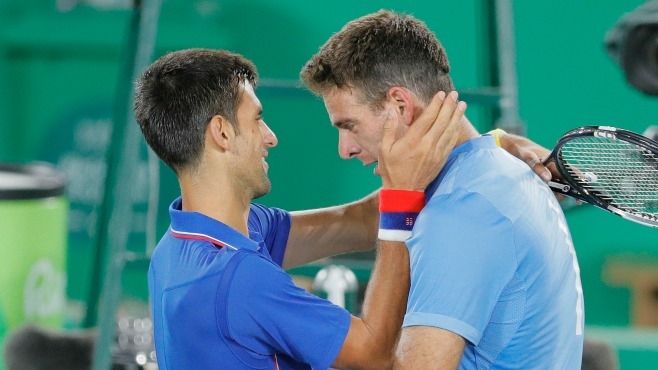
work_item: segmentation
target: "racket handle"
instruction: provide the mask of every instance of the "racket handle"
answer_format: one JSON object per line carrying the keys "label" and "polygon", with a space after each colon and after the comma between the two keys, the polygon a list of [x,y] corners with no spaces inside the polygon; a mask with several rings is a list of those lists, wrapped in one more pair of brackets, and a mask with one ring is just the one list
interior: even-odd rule
{"label": "racket handle", "polygon": [[547,184],[550,188],[560,193],[566,195],[570,195],[571,193],[570,192],[571,188],[569,185],[553,181],[548,181]]}

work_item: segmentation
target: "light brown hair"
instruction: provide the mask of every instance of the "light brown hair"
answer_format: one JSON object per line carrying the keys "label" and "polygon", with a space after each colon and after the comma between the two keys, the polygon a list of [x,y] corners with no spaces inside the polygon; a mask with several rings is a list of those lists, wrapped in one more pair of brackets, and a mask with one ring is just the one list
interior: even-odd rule
{"label": "light brown hair", "polygon": [[359,94],[364,103],[373,108],[381,108],[390,87],[399,86],[406,88],[415,93],[426,105],[438,91],[451,91],[455,89],[449,74],[450,67],[445,50],[435,35],[423,22],[411,16],[390,11],[382,10],[348,22],[340,31],[333,35],[305,65],[300,73],[300,77],[306,86],[314,93],[321,96],[333,88],[350,88]]}

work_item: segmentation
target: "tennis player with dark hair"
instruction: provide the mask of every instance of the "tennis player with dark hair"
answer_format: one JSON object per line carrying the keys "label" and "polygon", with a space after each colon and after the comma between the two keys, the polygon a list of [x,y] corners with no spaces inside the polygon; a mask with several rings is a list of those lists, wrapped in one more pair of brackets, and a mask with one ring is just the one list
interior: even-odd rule
{"label": "tennis player with dark hair", "polygon": [[[574,369],[581,367],[584,326],[583,299],[578,263],[564,215],[550,188],[523,163],[499,148],[491,135],[480,135],[464,116],[458,124],[458,138],[441,172],[425,191],[427,204],[419,214],[409,239],[399,238],[408,246],[411,264],[411,287],[400,340],[395,355],[395,367],[406,369]],[[338,130],[340,156],[346,159],[356,158],[367,164],[383,161],[379,151],[387,112],[392,108],[401,119],[400,135],[409,129],[437,92],[454,90],[446,51],[426,24],[411,16],[383,10],[351,21],[329,39],[307,63],[301,73],[302,80],[315,93],[323,98],[331,122]]]}

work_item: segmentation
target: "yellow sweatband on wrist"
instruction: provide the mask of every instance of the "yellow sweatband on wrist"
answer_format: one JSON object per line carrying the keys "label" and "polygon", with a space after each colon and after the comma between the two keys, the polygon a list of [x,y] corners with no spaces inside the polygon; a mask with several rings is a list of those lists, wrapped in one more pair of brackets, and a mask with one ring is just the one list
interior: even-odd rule
{"label": "yellow sweatband on wrist", "polygon": [[489,134],[493,136],[496,144],[499,147],[501,147],[500,137],[505,134],[507,132],[500,128],[496,128],[496,129],[490,131],[486,134]]}

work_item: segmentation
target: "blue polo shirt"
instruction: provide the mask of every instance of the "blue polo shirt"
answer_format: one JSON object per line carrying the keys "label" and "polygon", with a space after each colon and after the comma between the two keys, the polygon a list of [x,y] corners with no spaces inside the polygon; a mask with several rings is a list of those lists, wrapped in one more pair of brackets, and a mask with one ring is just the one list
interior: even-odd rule
{"label": "blue polo shirt", "polygon": [[496,146],[491,136],[483,136],[468,141],[455,148],[438,177],[426,190],[428,202],[419,215],[408,243],[411,263],[411,286],[404,326],[425,326],[441,328],[460,335],[467,341],[459,369],[579,369],[581,365],[584,327],[583,298],[578,263],[566,220],[552,192],[527,165]]}
{"label": "blue polo shirt", "polygon": [[171,226],[154,251],[149,270],[149,288],[154,324],[155,344],[159,369],[326,369],[333,363],[346,337],[350,322],[350,315],[347,311],[296,286],[281,266],[291,225],[290,214],[284,210],[252,204],[248,218],[249,238],[220,222],[199,213],[181,211],[182,200],[178,198],[170,206]]}

